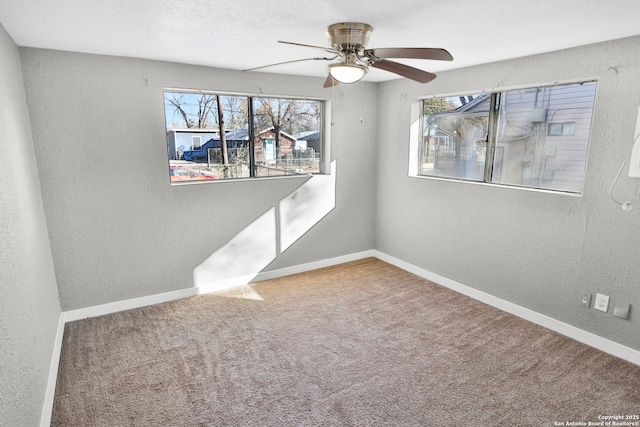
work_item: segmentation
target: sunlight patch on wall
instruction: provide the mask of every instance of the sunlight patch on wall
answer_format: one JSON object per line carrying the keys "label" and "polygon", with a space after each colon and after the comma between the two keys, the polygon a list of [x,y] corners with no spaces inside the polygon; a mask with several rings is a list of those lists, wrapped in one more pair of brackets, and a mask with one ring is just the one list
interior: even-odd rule
{"label": "sunlight patch on wall", "polygon": [[247,284],[262,270],[277,257],[276,235],[276,214],[275,207],[271,209],[243,229],[226,244],[217,250],[202,263],[194,269],[194,286],[199,288],[199,293],[212,292]]}
{"label": "sunlight patch on wall", "polygon": [[222,296],[258,300],[264,299],[248,284],[278,256],[278,239],[280,239],[280,252],[284,251],[335,208],[336,161],[331,162],[331,175],[314,175],[288,196],[279,202],[280,232],[276,229],[276,207],[271,208],[264,214],[246,227],[194,269],[194,285],[200,294],[214,292]]}
{"label": "sunlight patch on wall", "polygon": [[281,253],[289,247],[331,211],[335,208],[336,161],[331,162],[331,175],[316,175],[280,202],[280,235]]}
{"label": "sunlight patch on wall", "polygon": [[420,135],[421,129],[421,114],[422,105],[420,101],[414,101],[411,105],[410,141],[409,148],[410,151],[409,160],[410,158],[408,176],[417,176],[418,174],[419,154],[420,142],[424,138]]}

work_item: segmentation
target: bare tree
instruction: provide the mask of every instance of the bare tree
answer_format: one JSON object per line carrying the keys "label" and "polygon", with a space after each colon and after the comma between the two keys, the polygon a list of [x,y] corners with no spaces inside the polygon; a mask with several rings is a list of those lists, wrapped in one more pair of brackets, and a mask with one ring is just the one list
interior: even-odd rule
{"label": "bare tree", "polygon": [[223,96],[225,114],[228,113],[225,119],[225,124],[230,129],[243,129],[247,127],[248,121],[248,98],[243,96]]}
{"label": "bare tree", "polygon": [[211,117],[217,101],[215,95],[200,94],[198,95],[183,93],[165,93],[165,103],[173,109],[173,117],[180,117],[186,128],[210,128],[212,124]]}
{"label": "bare tree", "polygon": [[319,126],[314,122],[318,116],[319,102],[301,100],[265,98],[254,98],[258,105],[255,111],[255,125],[260,131],[272,127],[274,133],[276,150],[280,148],[280,138],[283,131],[292,134],[303,130],[317,130],[317,128],[313,129],[309,129],[309,126]]}

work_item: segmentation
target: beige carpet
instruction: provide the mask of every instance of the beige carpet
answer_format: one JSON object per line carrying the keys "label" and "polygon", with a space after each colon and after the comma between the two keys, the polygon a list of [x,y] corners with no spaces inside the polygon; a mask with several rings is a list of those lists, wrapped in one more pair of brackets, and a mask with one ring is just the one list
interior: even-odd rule
{"label": "beige carpet", "polygon": [[597,422],[600,415],[640,414],[640,368],[439,286],[376,259],[368,259],[265,282],[224,294],[201,296],[69,323],[65,329],[52,421],[55,426],[548,426],[563,422]]}

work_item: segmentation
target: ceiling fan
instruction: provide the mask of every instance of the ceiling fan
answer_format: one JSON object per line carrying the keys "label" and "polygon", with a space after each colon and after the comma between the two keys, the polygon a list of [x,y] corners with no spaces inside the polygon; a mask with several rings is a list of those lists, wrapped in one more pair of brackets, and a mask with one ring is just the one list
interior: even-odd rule
{"label": "ceiling fan", "polygon": [[333,24],[328,27],[326,34],[329,39],[330,47],[323,47],[284,41],[277,41],[281,43],[323,50],[332,55],[328,57],[313,57],[277,63],[248,69],[242,72],[252,71],[268,67],[298,62],[316,60],[330,61],[339,60],[327,66],[328,76],[324,84],[324,88],[334,86],[340,83],[353,83],[362,79],[370,67],[381,69],[421,83],[426,83],[436,78],[436,75],[401,63],[387,60],[387,58],[402,58],[452,61],[453,57],[447,50],[438,48],[387,48],[365,49],[373,30],[373,26],[363,23],[347,22]]}

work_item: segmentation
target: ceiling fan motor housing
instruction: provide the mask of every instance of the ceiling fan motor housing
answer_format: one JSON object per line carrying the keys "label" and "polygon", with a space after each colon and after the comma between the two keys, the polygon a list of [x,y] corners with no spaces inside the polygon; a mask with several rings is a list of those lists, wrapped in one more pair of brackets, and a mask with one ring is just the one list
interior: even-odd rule
{"label": "ceiling fan motor housing", "polygon": [[345,51],[345,48],[358,50],[362,49],[366,46],[373,31],[373,27],[367,24],[361,23],[348,22],[344,23],[338,23],[328,26],[326,35],[329,39],[331,46],[341,51]]}

